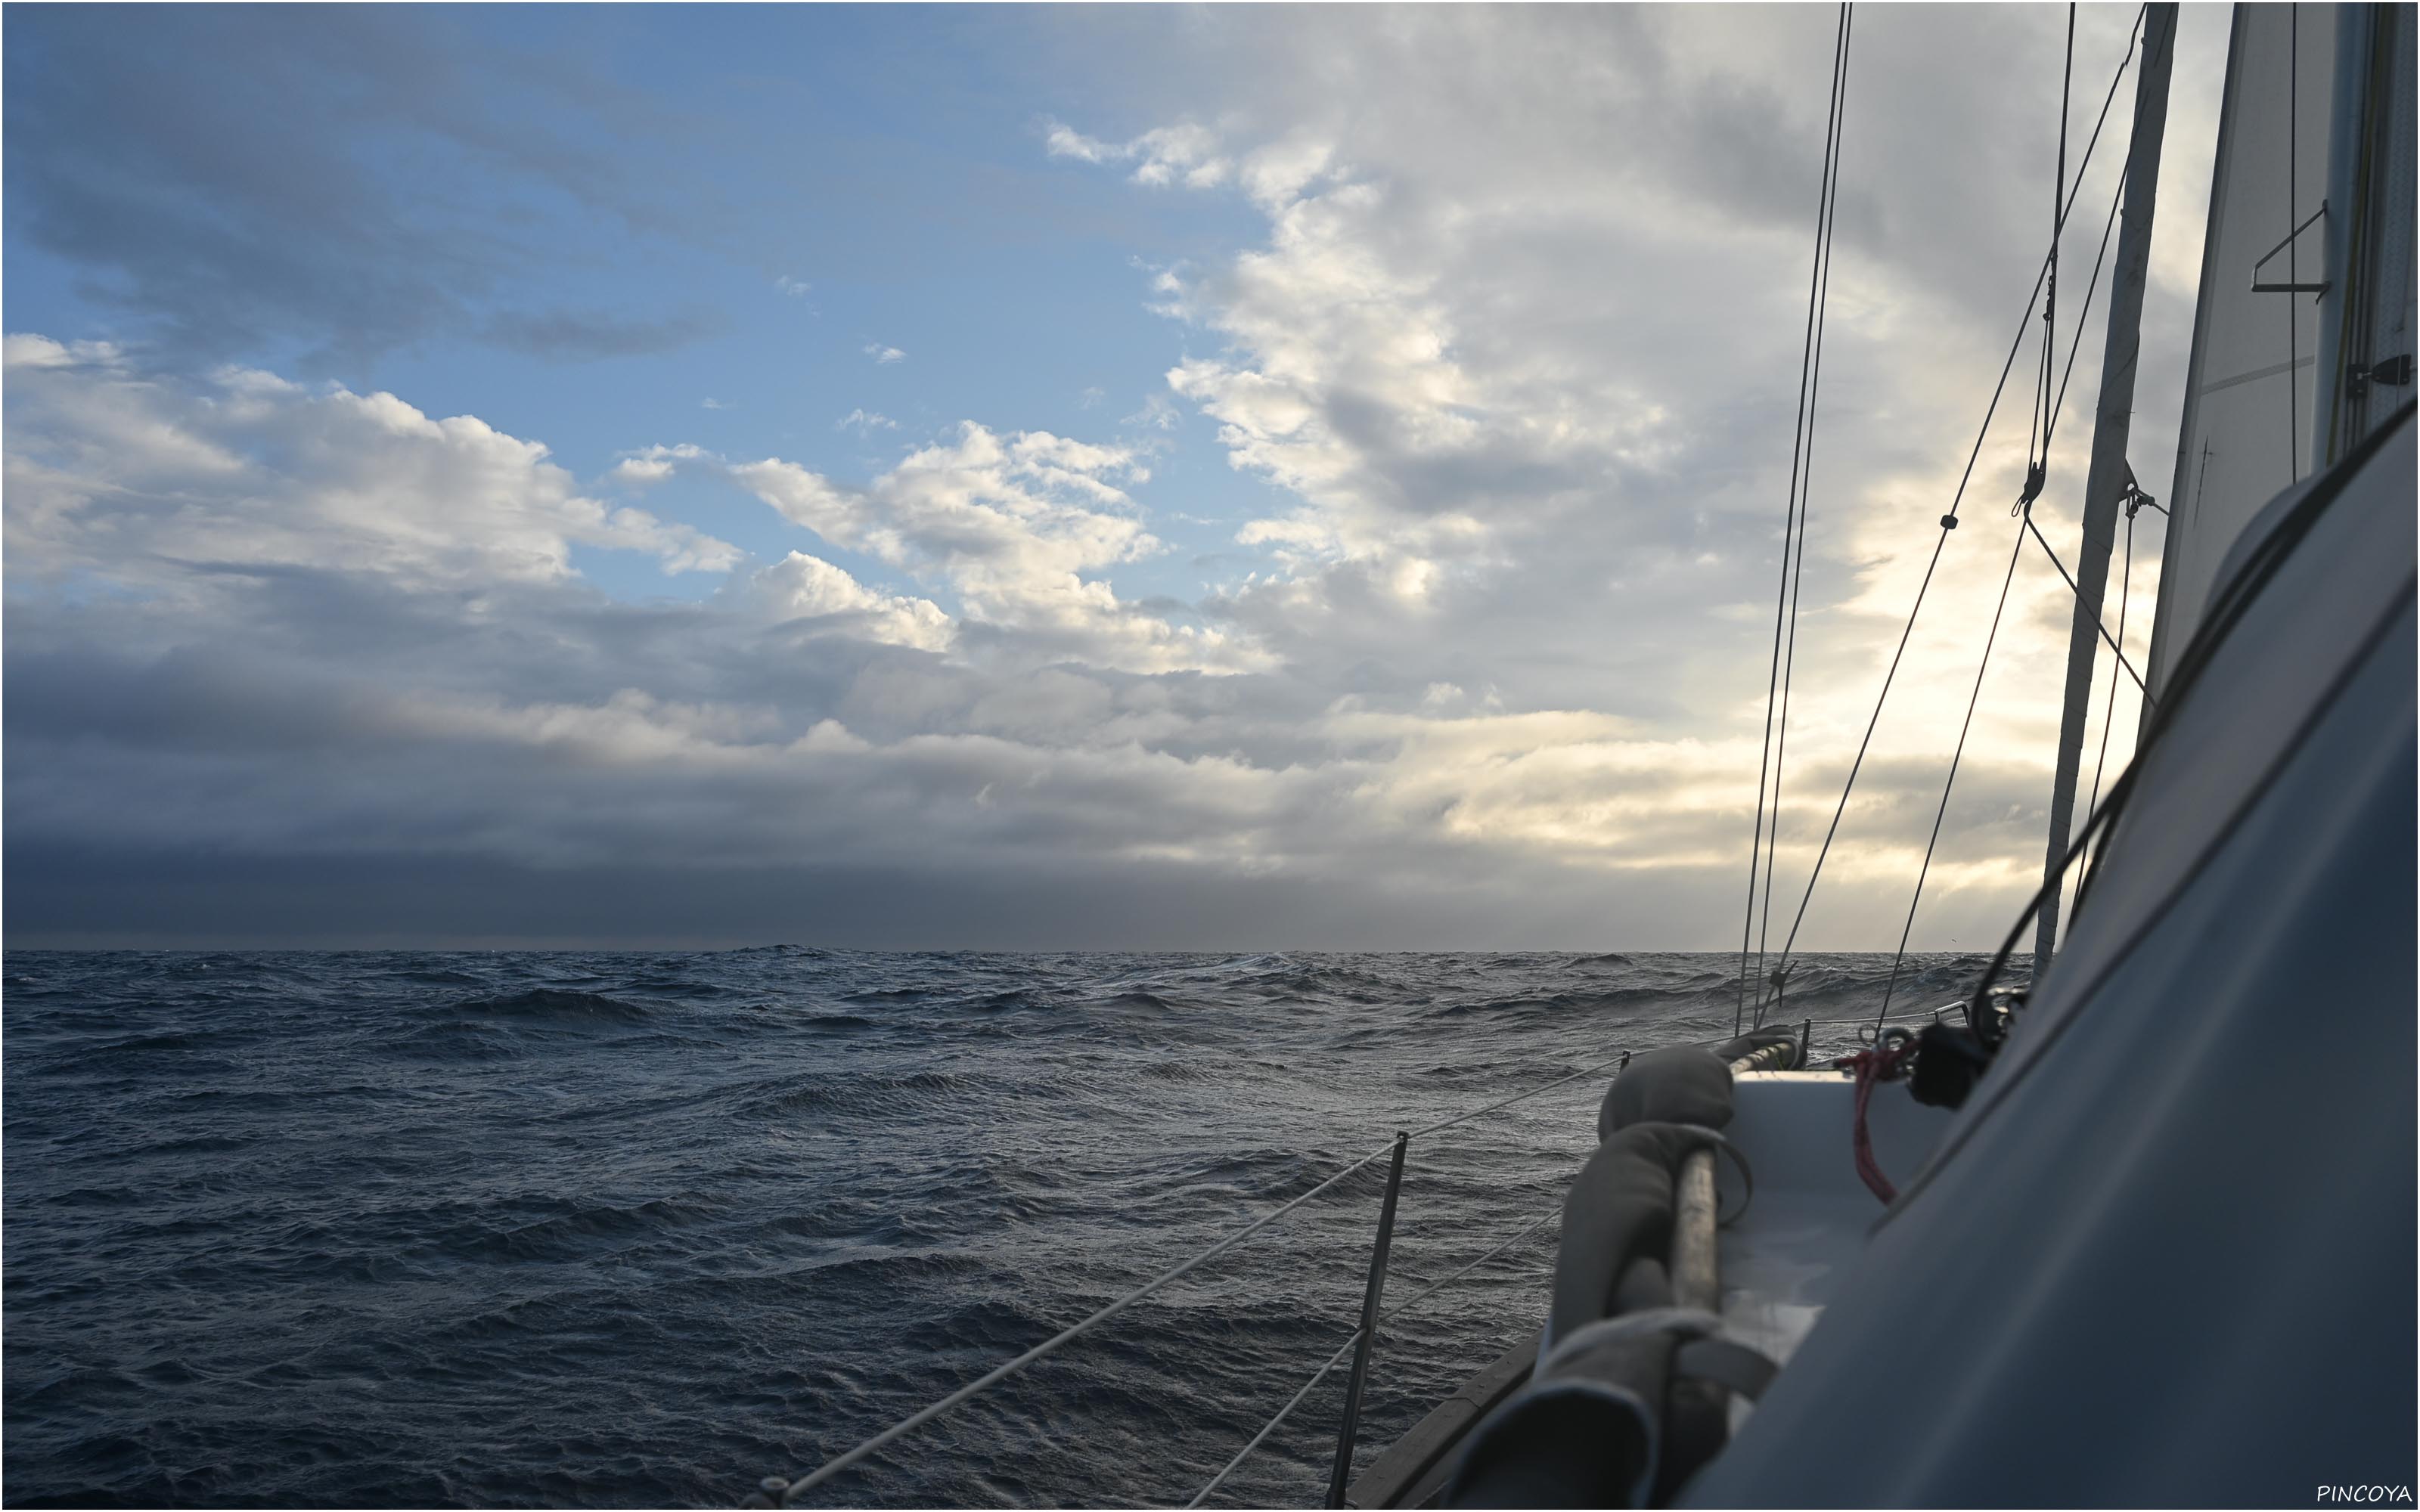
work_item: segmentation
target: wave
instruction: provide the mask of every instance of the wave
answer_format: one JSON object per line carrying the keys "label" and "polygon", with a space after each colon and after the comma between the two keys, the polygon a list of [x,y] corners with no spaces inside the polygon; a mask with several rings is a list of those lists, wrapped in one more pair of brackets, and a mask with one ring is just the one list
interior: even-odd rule
{"label": "wave", "polygon": [[690,1198],[658,1198],[628,1204],[559,1199],[541,1204],[536,1216],[503,1216],[430,1236],[430,1242],[442,1255],[483,1257],[496,1262],[574,1259],[592,1255],[601,1242],[667,1234],[723,1218],[724,1207]]}
{"label": "wave", "polygon": [[875,1020],[862,1015],[841,1012],[819,1012],[789,1018],[783,1022],[791,1026],[820,1033],[839,1034],[874,1029],[879,1026]]}
{"label": "wave", "polygon": [[604,1020],[625,1023],[644,1022],[649,1011],[641,1005],[599,994],[574,990],[536,987],[507,995],[475,997],[452,1005],[451,1012],[490,1018],[579,1023]]}
{"label": "wave", "polygon": [[[745,950],[282,956],[16,952],[8,957],[8,1329],[7,1491],[11,1504],[732,1504],[768,1474],[846,1447],[1324,1180],[1402,1128],[1485,1106],[1611,1055],[1728,1027],[1737,957],[1652,954],[885,954],[768,946]],[[1386,1172],[1380,1160],[952,1423],[923,1453],[888,1459],[835,1494],[869,1504],[1140,1504],[1189,1494],[1351,1329]],[[1577,1083],[1424,1147],[1405,1174],[1396,1240],[1402,1276],[1443,1277],[1554,1201],[1591,1128],[1597,1087]],[[1484,1269],[1395,1327],[1363,1435],[1381,1443],[1534,1320],[1542,1282],[1511,1265]],[[1327,1447],[1311,1423],[1290,1426],[1228,1484],[1241,1504],[1289,1505],[1316,1495]],[[1878,997],[1887,955],[1805,959],[1786,1008]],[[1898,994],[1973,978],[1978,957],[1912,958]]]}
{"label": "wave", "polygon": [[773,1079],[738,1091],[730,1103],[733,1112],[752,1117],[782,1119],[813,1112],[845,1112],[930,1115],[950,1103],[963,1102],[979,1085],[972,1078],[936,1070],[922,1070],[900,1073],[813,1072],[801,1077]]}

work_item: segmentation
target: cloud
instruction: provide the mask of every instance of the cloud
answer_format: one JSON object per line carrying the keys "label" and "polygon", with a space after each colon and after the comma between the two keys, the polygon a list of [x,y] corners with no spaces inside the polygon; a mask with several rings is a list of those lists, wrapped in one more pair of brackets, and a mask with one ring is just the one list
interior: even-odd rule
{"label": "cloud", "polygon": [[950,617],[928,599],[882,594],[867,589],[843,569],[814,557],[793,550],[781,561],[749,576],[735,592],[737,601],[779,623],[811,622],[817,630],[880,643],[937,652],[948,649],[955,630]]}
{"label": "cloud", "polygon": [[707,454],[693,444],[685,443],[677,446],[650,446],[624,455],[608,473],[613,480],[629,487],[645,487],[670,477],[679,463],[705,458]]}
{"label": "cloud", "polygon": [[813,286],[810,283],[793,278],[785,274],[775,277],[774,286],[780,293],[792,298],[802,297],[811,291]]}
{"label": "cloud", "polygon": [[1215,131],[1189,122],[1154,129],[1123,143],[1112,144],[1092,138],[1054,121],[1047,124],[1046,149],[1050,156],[1094,163],[1133,162],[1137,164],[1131,177],[1138,183],[1160,188],[1181,182],[1188,188],[1206,189],[1224,183],[1234,175],[1234,162],[1219,153],[1219,141]]}
{"label": "cloud", "polygon": [[1183,421],[1182,411],[1165,394],[1154,393],[1146,396],[1142,408],[1120,422],[1123,426],[1163,431],[1174,430]]}
{"label": "cloud", "polygon": [[[463,417],[437,422],[394,397],[309,390],[255,372],[189,385],[109,354],[24,338],[10,344],[8,456],[8,526],[11,856],[205,854],[234,872],[296,879],[346,856],[364,873],[400,865],[473,870],[504,919],[524,919],[544,878],[594,867],[768,869],[781,894],[874,868],[892,889],[944,875],[981,897],[1013,872],[1063,879],[1066,899],[1089,898],[1103,876],[1220,898],[1216,918],[1260,930],[1347,926],[1385,939],[1460,888],[1544,901],[1568,896],[1578,878],[1644,875],[1676,897],[1740,810],[1722,776],[1745,756],[1583,711],[1509,713],[1437,687],[1322,686],[1227,632],[1173,625],[1090,575],[1154,549],[1129,490],[1148,481],[1133,453],[1046,433],[965,427],[856,487],[779,460],[731,465],[694,446],[645,448],[623,467],[730,476],[829,544],[945,584],[963,610],[883,587],[804,549],[731,577],[705,604],[613,603],[570,570],[572,544],[704,557],[712,545],[583,500],[541,448]],[[364,918],[327,898],[279,926],[358,931]],[[893,892],[931,930],[956,927]]]}
{"label": "cloud", "polygon": [[887,365],[904,361],[908,355],[900,348],[876,342],[865,345],[861,349],[862,353],[872,359],[878,365]]}
{"label": "cloud", "polygon": [[917,450],[862,489],[843,486],[797,464],[775,458],[730,466],[729,475],[791,521],[838,546],[949,584],[970,625],[1008,632],[1024,650],[1128,671],[1236,671],[1265,664],[1264,656],[1222,629],[1171,623],[1123,601],[1098,572],[1156,553],[1161,547],[1136,517],[1134,501],[1117,485],[1143,481],[1150,475],[1134,453],[1035,431],[1002,436],[968,422],[954,440]]}
{"label": "cloud", "polygon": [[835,429],[853,430],[862,439],[875,430],[897,430],[897,423],[883,415],[859,408],[835,422]]}
{"label": "cloud", "polygon": [[434,419],[387,393],[358,394],[337,386],[313,391],[260,371],[229,367],[200,382],[179,385],[101,345],[70,348],[40,336],[16,335],[8,344],[7,522],[10,581],[95,574],[162,590],[200,571],[340,566],[432,587],[462,579],[537,583],[572,578],[575,546],[650,554],[669,572],[726,570],[740,559],[737,548],[690,528],[585,498],[543,445],[508,436],[470,416]]}
{"label": "cloud", "polygon": [[[1218,90],[1169,89],[1152,108],[1185,130],[1149,183],[1181,182],[1176,157],[1228,159],[1266,235],[1231,256],[1147,270],[1145,303],[1181,326],[1188,355],[1168,370],[1168,394],[1215,421],[1232,467],[1268,485],[1271,503],[1235,535],[1264,564],[1227,585],[1218,608],[1306,681],[1407,699],[1433,686],[1493,686],[1510,716],[1577,708],[1612,712],[1671,751],[1695,739],[1752,798],[1778,503],[1785,487],[1806,278],[1806,207],[1823,143],[1822,99],[1798,64],[1824,15],[1693,11],[1397,12],[1377,28],[1363,15],[1298,11],[1278,27],[1206,16],[1166,61]],[[1824,825],[2006,347],[2044,236],[2031,200],[2004,192],[2030,173],[2043,109],[2055,117],[2061,33],[2022,14],[1894,13],[1859,29],[1861,84],[1852,98],[1795,682],[1782,867],[1805,871]],[[1871,905],[1915,870],[1895,825],[1935,797],[1982,636],[1968,608],[1995,594],[2005,546],[1988,524],[1957,535],[1876,738],[1909,764],[1866,769],[1827,871],[1840,896]],[[1942,854],[1979,904],[2014,908],[2040,856],[2026,826],[1960,828],[1991,762],[2046,791],[2067,610],[2064,587],[2025,563],[1950,818]],[[2133,450],[2154,458],[2171,442],[2182,343],[2149,347]],[[2023,469],[2022,415],[2001,417],[1969,500],[2006,502]],[[2076,89],[2092,92],[2125,50],[2126,12],[2080,23]],[[1077,162],[1148,162],[1152,138],[1105,139],[1054,124],[1046,150]],[[2162,265],[2194,268],[2198,191],[2164,189]],[[2179,95],[2211,93],[2224,40],[2207,26],[2184,45]],[[2071,536],[2083,457],[2066,449],[2044,527]],[[2146,328],[2181,332],[2193,289],[2179,280],[2154,288]],[[1497,803],[1486,823],[1544,838],[1574,813],[1559,797],[1546,824]],[[2110,193],[2123,150],[2103,144],[2086,178],[2086,203]],[[1588,821],[1640,854],[1684,856],[1606,818]],[[1957,81],[1998,69],[2045,88],[1977,92]],[[2170,161],[2207,160],[2207,141],[2172,129]],[[1216,108],[1230,125],[1214,137],[1190,126]],[[2062,440],[2083,447],[2090,416],[2075,413]],[[2093,338],[2073,393],[2090,393]],[[1819,899],[1809,927],[1838,925]]]}
{"label": "cloud", "polygon": [[[792,938],[921,946],[1723,947],[1735,927],[1753,806],[1823,93],[1802,66],[1821,13],[1575,9],[1203,12],[1119,31],[1132,135],[1051,127],[1040,151],[1165,214],[1175,187],[1236,191],[1218,224],[1135,287],[1167,342],[1166,388],[1135,418],[1200,413],[1246,486],[1227,495],[1150,473],[1147,447],[1013,428],[1004,404],[854,478],[807,460],[630,444],[599,488],[709,482],[773,509],[774,556],[755,563],[690,524],[596,501],[535,441],[406,403],[240,369],[197,377],[133,344],[8,338],[8,922],[26,939],[211,925],[222,938],[535,935],[623,941]],[[1778,915],[1795,910],[2031,274],[2050,149],[2061,19],[1898,10],[1861,23],[1807,562],[1780,816]],[[2022,415],[1993,434],[1808,911],[1801,949],[1887,947],[1902,916],[2012,532]],[[2024,560],[1916,927],[1918,947],[1997,937],[2037,870],[2068,604],[2054,573]],[[2181,369],[2190,244],[2156,255],[2133,456],[2160,457]],[[614,596],[579,569],[592,550],[723,575],[702,600]],[[1236,539],[1195,593],[1153,522],[1222,512]],[[2071,538],[2088,417],[2068,420],[2040,517],[2055,541]],[[2180,100],[2215,88],[2225,23],[2188,15]],[[2079,13],[2078,81],[2116,60],[2123,18]],[[2199,235],[2200,187],[2163,187],[2163,237]],[[2128,634],[2139,648],[2157,568],[2143,543]],[[2103,147],[2084,195],[2106,194],[2116,158]],[[2180,124],[2170,158],[2209,160]]]}

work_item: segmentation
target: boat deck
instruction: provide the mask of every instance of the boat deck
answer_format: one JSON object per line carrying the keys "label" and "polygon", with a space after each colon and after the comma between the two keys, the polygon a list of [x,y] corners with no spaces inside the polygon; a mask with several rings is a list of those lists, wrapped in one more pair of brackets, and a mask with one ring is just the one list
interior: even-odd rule
{"label": "boat deck", "polygon": [[[1853,1155],[1854,1084],[1837,1071],[1747,1073],[1735,1078],[1735,1116],[1725,1133],[1753,1168],[1754,1193],[1744,1215],[1721,1231],[1721,1311],[1731,1335],[1785,1365],[1856,1263],[1885,1206],[1857,1178]],[[1916,1103],[1902,1083],[1879,1088],[1869,1103],[1868,1127],[1877,1162],[1892,1181],[1904,1186],[1927,1159],[1949,1122],[1951,1111]],[[1727,1162],[1717,1162],[1718,1189],[1726,1214],[1741,1201],[1738,1175]]]}
{"label": "boat deck", "polygon": [[[1754,1191],[1739,1219],[1720,1230],[1721,1311],[1730,1335],[1785,1365],[1855,1267],[1884,1205],[1857,1177],[1853,1154],[1854,1083],[1838,1072],[1744,1072],[1733,1079],[1734,1117],[1724,1133],[1752,1168]],[[1524,1385],[1536,1358],[1533,1334],[1473,1375],[1469,1382],[1375,1458],[1354,1483],[1344,1504],[1364,1508],[1434,1505],[1451,1472],[1462,1439],[1487,1412]],[[1868,1128],[1877,1162],[1892,1181],[1904,1186],[1927,1159],[1950,1121],[1950,1111],[1916,1103],[1902,1083],[1879,1088],[1868,1105]],[[1721,1212],[1734,1212],[1744,1199],[1739,1173],[1728,1160],[1715,1163]],[[1754,1408],[1740,1400],[1732,1407],[1735,1426]]]}

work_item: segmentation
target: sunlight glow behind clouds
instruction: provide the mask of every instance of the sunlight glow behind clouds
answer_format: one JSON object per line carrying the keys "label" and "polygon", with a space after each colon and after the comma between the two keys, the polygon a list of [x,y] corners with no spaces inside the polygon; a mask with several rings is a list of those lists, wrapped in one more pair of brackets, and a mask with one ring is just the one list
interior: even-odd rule
{"label": "sunlight glow behind clouds", "polygon": [[[251,861],[436,856],[504,878],[754,867],[876,892],[899,916],[874,943],[1721,947],[1738,928],[1822,99],[1787,42],[1798,13],[1427,11],[1211,15],[1149,119],[1045,124],[1025,151],[1150,207],[1198,196],[1252,217],[1254,239],[1139,277],[1133,316],[1165,335],[1164,393],[1052,429],[1023,422],[1012,384],[972,414],[892,390],[951,364],[910,329],[835,358],[895,420],[843,397],[804,423],[889,449],[856,471],[735,447],[690,400],[613,445],[597,499],[537,441],[406,401],[231,365],[209,372],[64,330],[8,337],[7,525],[11,855],[187,853]],[[2029,276],[2049,139],[2026,85],[2055,85],[2055,26],[2037,16],[1893,11],[1860,26],[1869,85],[1854,102],[1779,856],[1786,888],[1810,867],[1894,637]],[[1808,944],[1864,948],[1896,931],[2006,552],[2022,415],[1995,434],[1811,912]],[[2068,599],[2046,565],[2025,562],[1916,937],[1934,946],[2002,926],[2037,867]],[[2215,61],[2206,42],[2180,63],[2162,218],[2134,457],[2146,479],[2164,473],[2199,232]],[[1193,516],[1164,458],[1209,435],[1255,503],[1185,597],[1131,587]],[[2099,347],[2095,324],[2071,396],[2044,529],[2071,539]],[[582,551],[723,579],[696,603],[600,591]],[[1105,889],[1167,920],[1151,937],[1100,934]],[[972,897],[1015,895],[1042,930],[1003,938]],[[772,903],[730,937],[820,937]],[[2078,56],[2114,64],[2118,21],[2089,15]],[[596,937],[650,937],[641,903],[599,914]],[[742,550],[724,507],[760,514],[778,548]],[[2140,647],[2156,577],[2138,558],[2130,640]],[[2107,193],[2118,154],[2102,155],[2081,203]],[[2119,700],[2113,763],[2131,746],[2132,690]]]}

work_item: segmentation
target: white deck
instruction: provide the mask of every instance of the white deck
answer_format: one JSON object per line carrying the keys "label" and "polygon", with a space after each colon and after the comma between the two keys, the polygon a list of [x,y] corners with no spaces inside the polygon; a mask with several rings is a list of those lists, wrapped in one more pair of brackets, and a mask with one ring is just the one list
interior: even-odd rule
{"label": "white deck", "polygon": [[[1857,1178],[1853,1149],[1854,1084],[1841,1072],[1823,1072],[1747,1073],[1735,1079],[1733,1121],[1723,1131],[1754,1170],[1754,1195],[1744,1216],[1721,1232],[1722,1313],[1732,1335],[1785,1364],[1857,1262],[1884,1205]],[[1902,1082],[1877,1087],[1869,1103],[1868,1124],[1877,1162],[1894,1183],[1903,1187],[1925,1161],[1951,1118],[1951,1111],[1915,1103]],[[1717,1161],[1721,1211],[1731,1212],[1742,1199],[1738,1176],[1728,1161]]]}

